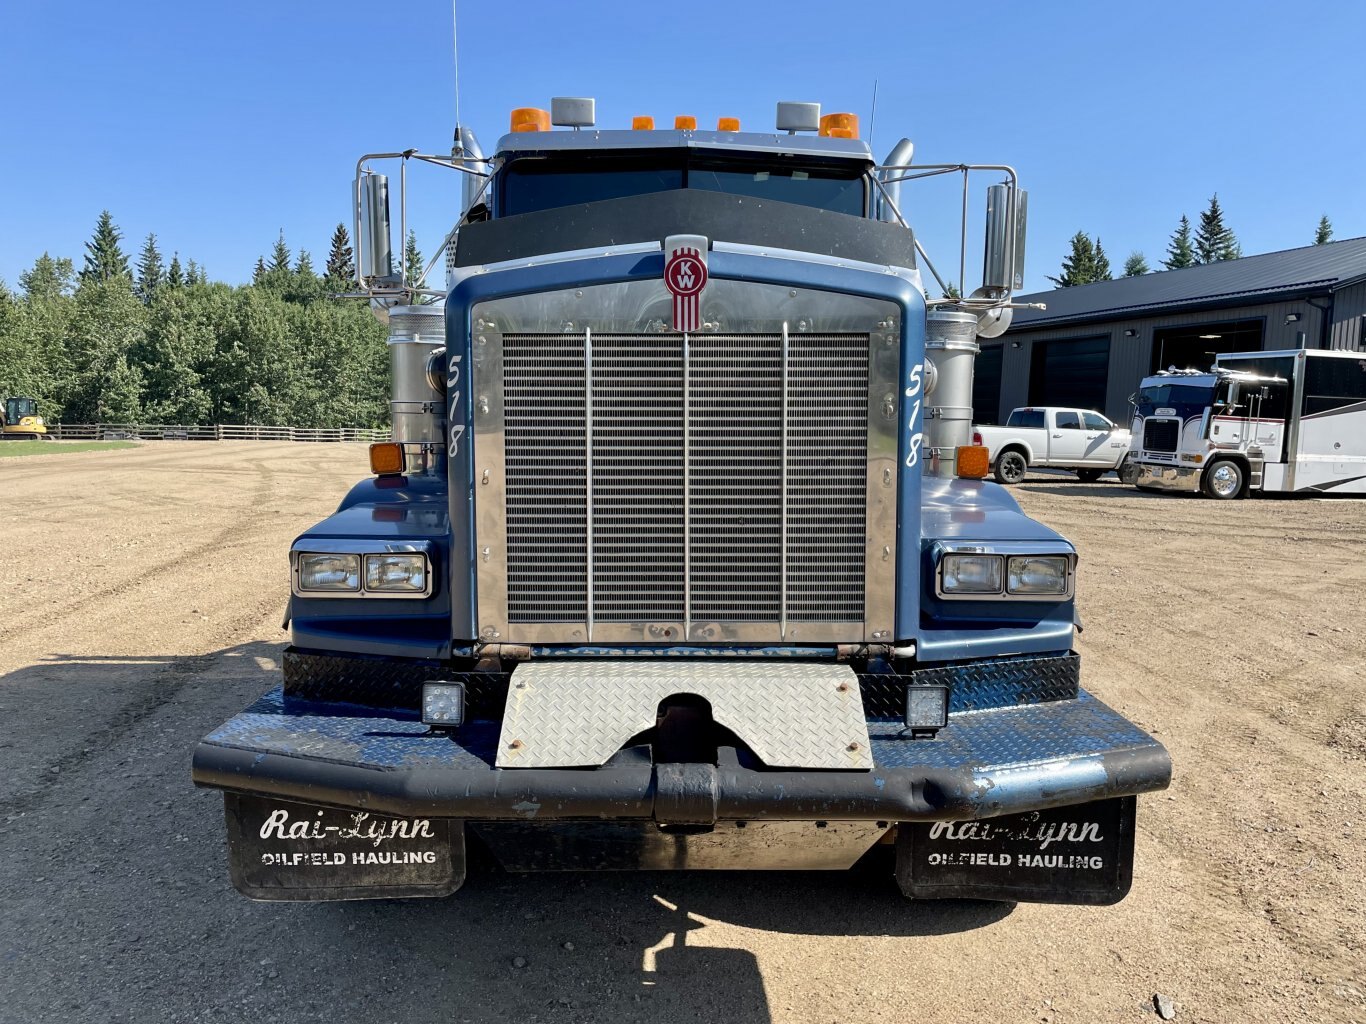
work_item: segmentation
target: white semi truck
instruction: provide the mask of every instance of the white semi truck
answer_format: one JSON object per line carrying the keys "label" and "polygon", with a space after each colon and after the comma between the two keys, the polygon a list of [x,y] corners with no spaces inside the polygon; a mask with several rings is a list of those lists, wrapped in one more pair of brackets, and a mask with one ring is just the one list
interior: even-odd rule
{"label": "white semi truck", "polygon": [[1211,370],[1171,370],[1144,378],[1134,398],[1133,427],[1139,469],[1136,485],[1145,490],[1200,492],[1213,499],[1228,500],[1256,493],[1301,492],[1366,493],[1366,353],[1308,350],[1220,354]]}

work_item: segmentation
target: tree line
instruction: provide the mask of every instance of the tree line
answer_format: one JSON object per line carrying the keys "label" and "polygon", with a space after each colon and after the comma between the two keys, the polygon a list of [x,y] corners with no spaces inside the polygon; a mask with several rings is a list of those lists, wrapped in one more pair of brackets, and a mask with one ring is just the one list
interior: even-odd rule
{"label": "tree line", "polygon": [[314,427],[380,426],[388,422],[389,370],[385,331],[362,301],[335,298],[351,286],[353,269],[351,241],[344,225],[337,225],[323,272],[316,271],[307,249],[292,254],[281,231],[268,260],[259,258],[250,285],[236,286],[210,280],[203,265],[174,253],[167,264],[155,234],[148,234],[135,261],[124,251],[122,234],[107,210],[100,215],[78,271],[72,259],[44,253],[19,277],[17,292],[0,281],[0,396],[32,396],[49,422],[293,425]]}
{"label": "tree line", "polygon": [[[1201,216],[1199,226],[1193,231],[1189,218],[1183,214],[1169,242],[1162,269],[1173,270],[1242,257],[1243,253],[1234,233],[1224,222],[1224,215],[1216,193]],[[1069,255],[1064,259],[1059,275],[1047,277],[1058,289],[1113,279],[1111,265],[1098,236],[1094,239],[1079,230],[1071,239]],[[1136,277],[1153,272],[1143,253],[1134,250],[1123,264],[1121,277]],[[1321,245],[1330,242],[1334,231],[1326,214],[1321,217],[1314,238],[1314,244]]]}

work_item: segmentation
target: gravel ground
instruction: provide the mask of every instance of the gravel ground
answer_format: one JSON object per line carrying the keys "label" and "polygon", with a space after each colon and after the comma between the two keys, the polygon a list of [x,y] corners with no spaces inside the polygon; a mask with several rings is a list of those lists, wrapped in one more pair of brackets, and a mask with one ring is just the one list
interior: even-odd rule
{"label": "gravel ground", "polygon": [[511,875],[481,870],[450,900],[310,905],[251,904],[227,883],[220,796],[189,785],[189,757],[196,739],[274,683],[282,645],[286,547],[364,472],[360,446],[165,443],[132,450],[32,457],[0,464],[0,1021],[558,1021],[838,1022],[861,1020],[1090,1022],[1154,1020],[1153,994],[1171,997],[1178,1021],[1366,1021],[1366,617],[1366,501],[1255,501],[1221,504],[1038,476],[1015,490],[1023,505],[1079,544],[1085,685],[1165,741],[1177,766],[1171,791],[1140,800],[1135,887],[1123,904],[1105,909],[902,901],[889,878],[873,874]]}

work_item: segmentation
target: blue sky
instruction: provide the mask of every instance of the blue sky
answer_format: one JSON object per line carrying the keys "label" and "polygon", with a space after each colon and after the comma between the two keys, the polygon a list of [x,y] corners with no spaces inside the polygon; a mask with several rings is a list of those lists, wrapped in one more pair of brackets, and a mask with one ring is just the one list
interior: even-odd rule
{"label": "blue sky", "polygon": [[[1136,248],[1156,267],[1182,212],[1195,219],[1215,191],[1247,254],[1307,245],[1320,215],[1328,213],[1338,238],[1366,235],[1366,133],[1361,129],[1362,62],[1354,50],[1366,35],[1366,5],[1354,3],[981,3],[888,5],[596,2],[460,0],[461,114],[489,148],[506,129],[509,107],[547,104],[552,94],[597,96],[599,125],[627,127],[633,113],[652,113],[663,126],[677,113],[740,117],[746,128],[768,130],[778,99],[806,99],[861,114],[867,139],[874,81],[879,82],[874,147],[880,157],[904,134],[914,140],[919,161],[1013,163],[1030,193],[1027,287],[1046,288],[1077,229],[1099,235],[1116,268]],[[0,156],[9,175],[0,212],[0,277],[11,285],[44,249],[79,260],[100,209],[110,208],[131,252],[154,230],[164,251],[195,258],[217,279],[242,282],[282,228],[292,249],[308,248],[321,264],[333,226],[347,216],[350,176],[360,153],[396,149],[449,150],[453,122],[449,3],[166,3],[58,3],[7,4],[0,40]],[[454,173],[414,171],[414,218],[425,253],[437,246],[459,192]],[[936,264],[957,266],[957,192],[922,192],[912,206]],[[969,288],[981,256],[974,222],[968,256]]]}

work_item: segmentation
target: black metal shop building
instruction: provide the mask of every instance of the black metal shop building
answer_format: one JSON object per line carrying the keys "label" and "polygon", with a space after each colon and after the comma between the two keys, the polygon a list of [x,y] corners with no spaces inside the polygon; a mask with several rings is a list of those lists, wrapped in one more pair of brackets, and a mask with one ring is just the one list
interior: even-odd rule
{"label": "black metal shop building", "polygon": [[1315,348],[1366,352],[1366,238],[1357,238],[1193,267],[1019,296],[1019,302],[1046,302],[1047,310],[1016,310],[1011,328],[1000,339],[983,340],[974,378],[974,419],[981,423],[1002,423],[1012,408],[1025,405],[1065,405],[1098,410],[1120,423],[1129,422],[1128,400],[1143,376],[1170,367],[1207,369],[1219,352]]}

